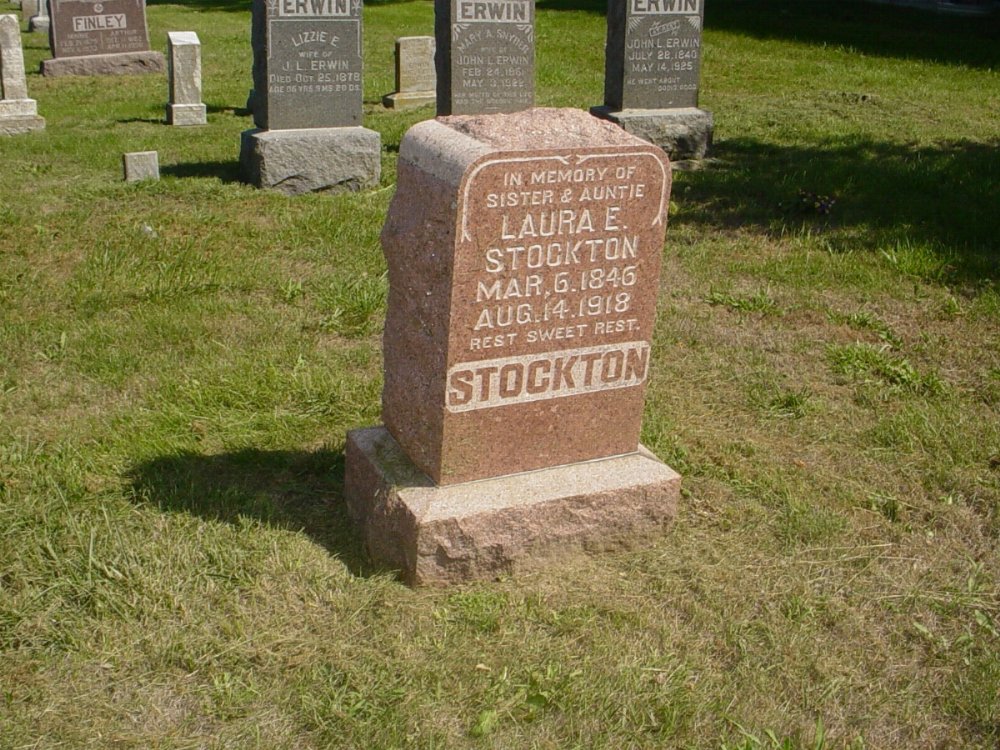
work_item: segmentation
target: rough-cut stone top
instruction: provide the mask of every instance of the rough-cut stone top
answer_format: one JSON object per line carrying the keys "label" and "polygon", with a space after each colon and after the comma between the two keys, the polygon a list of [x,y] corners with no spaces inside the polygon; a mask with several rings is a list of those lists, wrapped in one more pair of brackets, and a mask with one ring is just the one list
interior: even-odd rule
{"label": "rough-cut stone top", "polygon": [[519,151],[523,150],[564,149],[592,147],[594,143],[600,143],[604,146],[627,146],[642,142],[616,125],[596,118],[582,110],[554,108],[534,108],[528,110],[507,114],[473,115],[454,115],[436,118],[439,122],[477,141],[502,150]]}

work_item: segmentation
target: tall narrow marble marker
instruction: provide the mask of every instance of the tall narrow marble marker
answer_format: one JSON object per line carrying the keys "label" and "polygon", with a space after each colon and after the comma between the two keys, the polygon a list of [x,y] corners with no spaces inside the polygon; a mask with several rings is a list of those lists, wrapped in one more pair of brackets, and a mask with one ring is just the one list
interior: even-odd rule
{"label": "tall narrow marble marker", "polygon": [[202,93],[201,74],[201,44],[196,32],[168,32],[169,101],[166,110],[168,124],[180,126],[207,124],[206,107],[201,100]]}
{"label": "tall narrow marble marker", "polygon": [[34,5],[31,9],[32,13],[28,18],[28,29],[32,32],[48,32],[50,28],[51,22],[49,15],[48,0],[36,0]]}
{"label": "tall narrow marble marker", "polygon": [[45,129],[45,120],[37,114],[37,102],[28,97],[19,22],[14,14],[0,15],[0,135],[11,135]]}

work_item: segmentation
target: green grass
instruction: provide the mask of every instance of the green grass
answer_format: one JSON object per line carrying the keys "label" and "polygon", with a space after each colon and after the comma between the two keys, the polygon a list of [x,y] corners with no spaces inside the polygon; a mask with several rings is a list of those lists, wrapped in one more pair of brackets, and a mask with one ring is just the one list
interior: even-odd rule
{"label": "green grass", "polygon": [[[392,89],[392,42],[397,35],[433,33],[429,2],[370,2],[365,11],[365,124],[382,133],[382,185],[359,195],[286,198],[238,184],[236,162],[250,75],[248,2],[190,1],[149,6],[150,38],[163,50],[167,30],[196,30],[202,41],[208,126],[189,131],[164,126],[164,78],[44,79],[33,72],[48,53],[43,35],[24,36],[29,89],[48,125],[44,133],[0,141],[0,748],[689,748],[734,749],[996,747],[1000,739],[1000,247],[1000,80],[996,22],[935,16],[856,2],[708,2],[701,104],[716,116],[715,145],[706,169],[675,174],[643,442],[685,476],[681,514],[659,541],[633,552],[574,559],[522,577],[438,590],[410,590],[367,561],[342,502],[344,433],[379,421],[385,272],[378,236],[394,185],[396,155],[403,132],[432,111],[385,112],[379,98]],[[537,103],[583,108],[600,102],[605,24],[600,0],[539,0]],[[163,180],[134,186],[120,182],[122,151],[159,150]]]}

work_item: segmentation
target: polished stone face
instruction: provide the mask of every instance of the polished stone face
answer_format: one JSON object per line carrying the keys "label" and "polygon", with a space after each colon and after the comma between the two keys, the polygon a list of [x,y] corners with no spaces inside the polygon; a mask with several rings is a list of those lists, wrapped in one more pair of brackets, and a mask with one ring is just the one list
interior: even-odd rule
{"label": "polished stone face", "polygon": [[702,25],[705,0],[620,0],[609,4],[606,56],[605,104],[613,109],[671,109],[697,106],[700,70]]}
{"label": "polished stone face", "polygon": [[437,58],[438,114],[482,114],[515,112],[530,108],[534,103],[534,0],[435,0],[435,32],[438,53]]}
{"label": "polished stone face", "polygon": [[362,116],[362,0],[257,0],[257,16],[264,19],[263,33],[254,33],[255,59],[264,63],[254,83],[261,100],[255,111],[259,126],[270,130],[360,126]]}
{"label": "polished stone face", "polygon": [[92,2],[84,0],[50,0],[53,56],[59,58],[150,51],[144,0],[107,0],[103,2]]}
{"label": "polished stone face", "polygon": [[382,236],[391,280],[385,336],[386,372],[382,412],[387,428],[414,462],[441,485],[633,452],[637,449],[649,363],[671,173],[662,151],[584,113],[570,110],[533,110],[508,116],[444,118],[416,126],[407,135],[400,155],[398,189]]}

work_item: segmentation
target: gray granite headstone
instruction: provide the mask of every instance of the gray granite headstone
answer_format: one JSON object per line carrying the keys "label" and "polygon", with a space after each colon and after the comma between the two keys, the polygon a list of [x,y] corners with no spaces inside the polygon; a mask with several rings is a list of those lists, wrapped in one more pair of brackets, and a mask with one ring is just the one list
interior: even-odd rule
{"label": "gray granite headstone", "polygon": [[605,104],[613,109],[667,109],[697,106],[700,69],[701,35],[704,7],[702,0],[612,0],[608,7],[608,32],[606,52]]}
{"label": "gray granite headstone", "polygon": [[697,108],[698,103],[704,0],[608,0],[604,106],[591,108],[592,114],[615,122],[629,132],[663,148],[675,162],[703,158],[711,142],[713,123],[712,113]]}
{"label": "gray granite headstone", "polygon": [[438,115],[510,113],[531,108],[534,104],[535,41],[534,36],[534,0],[435,0],[435,35],[437,43],[437,111]]}
{"label": "gray granite headstone", "polygon": [[169,102],[167,106],[167,120],[169,124],[181,126],[206,124],[206,107],[201,100],[201,44],[196,32],[168,32],[168,54]]}
{"label": "gray granite headstone", "polygon": [[[263,39],[253,39],[254,43],[263,45],[263,87],[255,81],[256,98],[254,106],[255,120],[259,127],[269,130],[360,126],[362,115],[362,0],[267,0]],[[255,0],[255,5],[262,5],[266,0]]]}
{"label": "gray granite headstone", "polygon": [[0,15],[0,135],[11,135],[44,129],[45,120],[37,115],[37,102],[28,97],[21,41],[21,32],[18,18],[13,14]]}
{"label": "gray granite headstone", "polygon": [[380,134],[362,126],[362,0],[254,0],[251,39],[254,50],[254,87],[248,100],[257,128],[241,133],[240,168],[244,182],[293,195],[308,192],[356,191],[376,185],[380,175]]}
{"label": "gray granite headstone", "polygon": [[42,73],[47,76],[74,75],[108,75],[159,72],[165,68],[165,61],[162,54],[150,50],[146,19],[145,0],[48,0],[51,19],[50,37],[54,59],[42,62]]}

